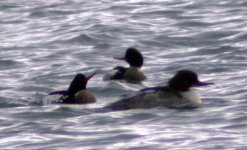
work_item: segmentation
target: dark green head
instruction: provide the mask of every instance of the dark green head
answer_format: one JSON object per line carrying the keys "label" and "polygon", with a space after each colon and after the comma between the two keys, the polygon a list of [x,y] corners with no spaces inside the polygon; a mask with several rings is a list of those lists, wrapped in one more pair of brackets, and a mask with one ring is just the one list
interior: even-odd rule
{"label": "dark green head", "polygon": [[196,87],[210,85],[214,83],[208,83],[199,81],[198,76],[195,72],[188,70],[181,70],[179,71],[178,71],[174,77],[170,79],[169,84],[168,82],[168,86],[173,88],[179,91],[185,92],[186,91],[190,91],[188,90],[192,87]]}
{"label": "dark green head", "polygon": [[130,64],[130,66],[135,67],[141,67],[143,64],[144,59],[143,58],[142,54],[135,48],[130,47],[130,48],[127,49],[124,57],[118,58],[120,57],[114,57],[115,59],[124,60]]}
{"label": "dark green head", "polygon": [[80,73],[76,75],[72,81],[68,89],[68,95],[70,96],[74,96],[77,92],[81,90],[85,90],[86,88],[87,83],[89,79],[93,77],[95,74],[95,73],[88,77],[87,77],[83,74]]}

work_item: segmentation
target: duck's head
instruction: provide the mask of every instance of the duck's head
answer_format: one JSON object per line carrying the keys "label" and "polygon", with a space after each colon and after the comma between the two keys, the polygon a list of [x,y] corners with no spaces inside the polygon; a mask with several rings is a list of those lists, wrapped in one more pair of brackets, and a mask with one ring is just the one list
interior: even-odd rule
{"label": "duck's head", "polygon": [[129,63],[130,66],[135,67],[141,67],[143,64],[144,59],[143,58],[142,54],[135,48],[131,48],[133,47],[127,49],[124,57],[114,57],[115,59],[124,60]]}
{"label": "duck's head", "polygon": [[215,83],[211,83],[203,82],[199,81],[198,76],[195,72],[188,70],[181,70],[177,72],[174,77],[169,80],[168,86],[172,88],[181,92],[183,92],[190,91],[188,90],[192,87],[197,87],[211,85]]}
{"label": "duck's head", "polygon": [[89,80],[97,73],[94,73],[91,75],[87,77],[83,74],[80,73],[76,75],[72,81],[68,89],[68,95],[73,95],[79,91],[81,90],[85,90],[86,88],[86,87],[88,80]]}

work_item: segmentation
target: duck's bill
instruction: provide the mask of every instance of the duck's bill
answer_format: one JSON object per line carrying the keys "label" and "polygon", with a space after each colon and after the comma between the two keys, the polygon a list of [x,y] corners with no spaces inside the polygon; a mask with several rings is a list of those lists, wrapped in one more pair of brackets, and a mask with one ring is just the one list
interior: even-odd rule
{"label": "duck's bill", "polygon": [[126,60],[126,58],[124,57],[112,57],[115,59],[122,60]]}
{"label": "duck's bill", "polygon": [[87,81],[91,79],[95,74],[96,76],[96,73],[93,73],[93,74],[87,77],[86,76]]}
{"label": "duck's bill", "polygon": [[204,82],[200,82],[200,81],[194,85],[198,87],[199,86],[204,86],[213,85],[215,83]]}

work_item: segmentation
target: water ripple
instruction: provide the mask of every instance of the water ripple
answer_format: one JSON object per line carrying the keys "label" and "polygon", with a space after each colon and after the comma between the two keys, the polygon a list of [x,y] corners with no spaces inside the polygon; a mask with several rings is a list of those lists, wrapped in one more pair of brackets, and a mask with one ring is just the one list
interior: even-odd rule
{"label": "water ripple", "polygon": [[[0,50],[0,109],[0,129],[2,130],[0,148],[11,149],[57,149],[61,148],[86,149],[137,149],[246,149],[246,143],[246,68],[246,40],[247,36],[246,27],[246,10],[247,2],[243,0],[224,0],[220,1],[210,0],[172,0],[164,1],[160,0],[146,1],[142,0],[116,1],[109,0],[91,1],[68,1],[62,0],[42,1],[28,0],[18,1],[6,0],[0,2],[1,45]],[[106,105],[117,100],[123,95],[133,92],[148,86],[164,85],[173,74],[180,69],[191,69],[198,72],[201,80],[214,82],[215,85],[199,90],[203,103],[201,108],[190,110],[176,110],[164,108],[157,108],[146,110],[141,109],[135,110],[114,112],[102,109]],[[117,65],[128,65],[125,63],[111,58],[115,56],[122,56],[128,47],[136,47],[143,53],[145,61],[142,69],[149,79],[140,85],[134,85],[123,82],[106,82],[101,80],[104,73]],[[61,105],[46,103],[47,93],[56,90],[67,89],[74,75],[79,72],[87,74],[98,72],[88,83],[88,90],[97,97],[98,103],[90,105]]]}

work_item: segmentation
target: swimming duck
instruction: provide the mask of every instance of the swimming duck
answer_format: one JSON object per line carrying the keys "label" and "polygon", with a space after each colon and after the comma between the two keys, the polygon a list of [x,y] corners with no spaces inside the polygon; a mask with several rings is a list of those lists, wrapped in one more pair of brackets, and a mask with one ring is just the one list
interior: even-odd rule
{"label": "swimming duck", "polygon": [[115,59],[127,61],[126,62],[131,66],[127,68],[120,66],[115,67],[115,68],[105,75],[103,79],[106,80],[125,80],[129,82],[136,83],[138,83],[146,79],[146,77],[142,71],[141,69],[144,60],[142,55],[136,48],[132,48],[132,47],[127,49],[124,57],[114,57]]}
{"label": "swimming duck", "polygon": [[67,91],[66,90],[60,91],[51,92],[49,95],[59,94],[62,95],[60,99],[59,98],[59,103],[70,104],[83,104],[92,103],[96,102],[96,98],[90,93],[86,90],[86,85],[89,79],[93,77],[95,74],[95,73],[87,77],[83,74],[80,73],[76,75],[70,84],[70,85]]}
{"label": "swimming duck", "polygon": [[135,93],[125,97],[116,102],[113,103],[105,107],[115,110],[121,110],[141,108],[165,107],[176,108],[192,108],[197,107],[201,104],[201,100],[199,96],[193,91],[190,89],[193,87],[197,87],[211,85],[214,83],[210,83],[202,82],[198,80],[198,76],[195,72],[188,70],[179,70],[175,75],[175,76],[170,79],[167,86],[152,87],[143,89]]}

